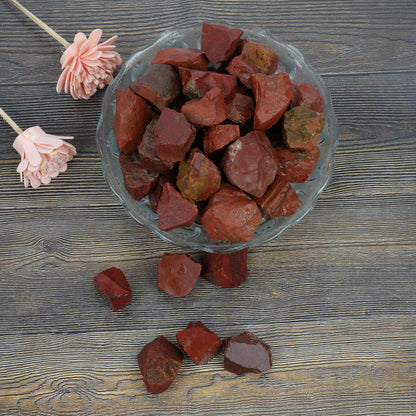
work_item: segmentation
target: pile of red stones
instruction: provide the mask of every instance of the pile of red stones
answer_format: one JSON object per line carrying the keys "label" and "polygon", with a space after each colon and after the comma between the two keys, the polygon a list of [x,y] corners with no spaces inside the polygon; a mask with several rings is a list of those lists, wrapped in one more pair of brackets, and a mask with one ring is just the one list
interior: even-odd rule
{"label": "pile of red stones", "polygon": [[307,83],[293,83],[287,73],[277,71],[279,56],[265,45],[242,38],[243,31],[212,24],[203,24],[200,50],[192,48],[170,48],[159,51],[147,69],[126,89],[117,90],[115,115],[113,129],[121,152],[119,158],[126,188],[131,196],[138,201],[148,194],[151,206],[158,214],[160,230],[167,231],[180,227],[187,227],[199,220],[211,239],[217,241],[250,241],[263,217],[272,219],[278,216],[291,215],[302,205],[290,182],[305,182],[314,169],[320,154],[318,144],[325,122],[322,96],[312,85]]}

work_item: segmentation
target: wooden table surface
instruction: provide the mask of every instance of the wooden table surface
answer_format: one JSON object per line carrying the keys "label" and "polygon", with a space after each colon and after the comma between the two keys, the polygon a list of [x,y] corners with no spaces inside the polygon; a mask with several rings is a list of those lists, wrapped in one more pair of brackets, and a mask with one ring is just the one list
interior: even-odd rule
{"label": "wooden table surface", "polygon": [[[239,289],[220,289],[201,278],[187,298],[171,298],[156,289],[156,265],[164,252],[188,252],[200,260],[202,254],[171,246],[133,221],[109,189],[103,176],[94,136],[104,91],[87,101],[75,101],[69,96],[55,92],[61,46],[5,0],[0,2],[0,104],[22,128],[40,124],[48,133],[73,135],[78,152],[67,172],[40,189],[24,189],[15,170],[20,159],[12,147],[15,134],[5,123],[0,123],[0,415],[296,415],[416,415],[416,65],[416,3],[412,1],[279,1],[172,1],[21,0],[23,4],[71,42],[75,32],[103,28],[105,38],[118,34],[118,51],[125,60],[136,48],[154,39],[159,32],[179,25],[223,17],[241,26],[250,22],[267,29],[305,54],[331,91],[340,131],[334,176],[311,213],[279,239],[249,251],[249,278]],[[189,320],[201,320],[223,339],[248,329],[271,345],[274,361],[272,370],[260,375],[237,376],[224,370],[221,355],[205,366],[194,366],[187,357],[171,389],[160,395],[146,394],[135,356],[144,345],[160,334],[172,341]],[[114,314],[94,290],[93,275],[113,265],[125,271],[135,296],[127,309]]]}

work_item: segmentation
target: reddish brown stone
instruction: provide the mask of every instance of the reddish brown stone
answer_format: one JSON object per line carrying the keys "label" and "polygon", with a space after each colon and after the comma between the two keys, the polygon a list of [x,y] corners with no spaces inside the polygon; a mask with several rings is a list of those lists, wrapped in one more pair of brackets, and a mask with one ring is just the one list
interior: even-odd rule
{"label": "reddish brown stone", "polygon": [[214,125],[219,124],[225,120],[228,115],[228,111],[222,91],[218,88],[214,88],[206,93],[206,95],[202,98],[189,101],[182,106],[181,111],[189,122],[194,124],[197,126],[205,126],[210,127]]}
{"label": "reddish brown stone", "polygon": [[136,81],[129,85],[129,88],[136,93],[150,102],[160,110],[162,110],[171,103],[180,92],[181,88],[180,80],[176,71],[173,66],[166,64],[155,64],[150,66],[140,75]]}
{"label": "reddish brown stone", "polygon": [[296,192],[289,182],[283,177],[277,177],[276,179],[264,195],[260,198],[255,198],[256,201],[263,210],[269,215],[270,219],[274,219],[278,216],[286,216],[293,215],[302,204]]}
{"label": "reddish brown stone", "polygon": [[226,68],[226,71],[235,76],[239,79],[242,84],[249,88],[252,88],[250,80],[251,75],[261,72],[259,67],[253,62],[239,55],[234,57]]}
{"label": "reddish brown stone", "polygon": [[195,261],[189,256],[185,254],[164,254],[158,265],[158,289],[165,291],[168,295],[176,297],[185,297],[191,292],[200,275],[202,265]]}
{"label": "reddish brown stone", "polygon": [[199,201],[203,201],[209,199],[213,194],[219,190],[221,182],[221,173],[215,164],[201,152],[198,148],[194,148],[191,152],[187,160],[180,163],[177,178],[176,184],[183,197],[190,200]]}
{"label": "reddish brown stone", "polygon": [[254,233],[261,221],[261,213],[256,203],[247,195],[242,191],[228,184],[224,184],[218,192],[211,197],[208,204],[201,217],[202,224],[211,239],[217,241],[249,241],[253,237]]}
{"label": "reddish brown stone", "polygon": [[228,119],[240,125],[246,124],[253,116],[255,107],[253,99],[250,96],[237,92],[230,96],[227,100],[227,107],[229,112]]}
{"label": "reddish brown stone", "polygon": [[206,71],[208,68],[209,62],[201,50],[193,48],[166,48],[168,49],[159,50],[156,55],[150,64],[169,64],[176,67],[181,67]]}
{"label": "reddish brown stone", "polygon": [[153,136],[154,147],[159,158],[168,161],[180,161],[185,160],[187,153],[191,147],[196,135],[196,129],[187,120],[184,114],[168,108],[164,108],[155,126]]}
{"label": "reddish brown stone", "polygon": [[221,166],[228,180],[233,184],[244,191],[256,197],[260,197],[265,193],[267,188],[273,181],[276,175],[277,167],[275,155],[275,151],[272,147],[268,138],[264,131],[255,130],[238,139],[228,146],[221,162]]}
{"label": "reddish brown stone", "polygon": [[313,111],[306,107],[302,107],[298,106],[291,109],[284,114],[283,127],[283,138],[287,147],[294,149],[312,150],[317,146],[325,124],[325,118],[324,114]]}
{"label": "reddish brown stone", "polygon": [[146,195],[154,189],[158,178],[158,174],[145,169],[141,164],[140,156],[136,153],[130,154],[120,153],[119,160],[124,179],[124,184],[128,192],[135,200],[139,201]]}
{"label": "reddish brown stone", "polygon": [[210,62],[215,63],[228,60],[231,57],[235,50],[243,33],[243,31],[239,29],[233,29],[220,25],[204,23],[202,28],[201,43],[201,49],[203,50]]}
{"label": "reddish brown stone", "polygon": [[117,91],[116,96],[116,111],[113,125],[113,129],[119,148],[125,153],[136,153],[137,147],[141,140],[147,125],[150,121],[152,117],[152,111],[146,102],[139,96],[138,96],[128,89],[122,89]]}
{"label": "reddish brown stone", "polygon": [[313,87],[310,83],[302,82],[294,83],[294,95],[291,104],[292,107],[299,106],[306,107],[314,111],[319,112],[323,112],[324,105],[322,97],[318,90]]}
{"label": "reddish brown stone", "polygon": [[261,74],[253,74],[250,79],[254,93],[256,105],[254,116],[253,129],[265,130],[271,128],[282,116],[290,104],[294,92],[294,88],[289,76],[287,73],[280,72],[272,76]]}
{"label": "reddish brown stone", "polygon": [[155,187],[152,192],[149,193],[148,196],[151,208],[155,211],[157,210],[157,206],[161,195],[162,194],[163,186],[165,182],[175,183],[176,181],[176,175],[174,172],[170,171],[166,174],[161,174]]}
{"label": "reddish brown stone", "polygon": [[237,78],[233,75],[202,71],[185,68],[178,68],[180,78],[182,82],[183,92],[188,98],[201,98],[209,91],[215,88],[220,88],[222,91],[225,98],[234,90],[237,85]]}
{"label": "reddish brown stone", "polygon": [[190,322],[185,330],[180,331],[175,335],[180,346],[195,364],[207,364],[219,351],[223,341],[213,332],[208,329],[202,322],[198,321],[199,322]]}
{"label": "reddish brown stone", "polygon": [[161,393],[169,388],[176,377],[178,370],[181,368],[183,360],[183,354],[176,346],[168,341],[163,336],[159,336],[151,342],[144,346],[138,355],[138,362],[141,373],[143,377],[143,381],[149,393]]}
{"label": "reddish brown stone", "polygon": [[237,336],[226,339],[223,345],[224,363],[224,367],[226,370],[239,375],[250,373],[260,373],[269,370],[272,365],[272,356],[270,346],[266,344],[249,332],[245,332]]}
{"label": "reddish brown stone", "polygon": [[166,231],[181,227],[187,227],[193,224],[198,214],[198,210],[195,203],[187,200],[181,196],[180,192],[176,189],[172,183],[168,182],[163,184],[162,193],[157,205],[157,213],[159,217],[159,230]]}
{"label": "reddish brown stone", "polygon": [[283,177],[289,182],[293,182],[298,183],[306,181],[315,168],[321,152],[317,146],[313,150],[309,151],[298,150],[294,149],[280,148],[276,148],[277,167],[278,165],[277,174],[279,177]]}
{"label": "reddish brown stone", "polygon": [[241,49],[240,55],[244,58],[253,62],[260,70],[263,74],[270,75],[274,73],[277,70],[279,57],[275,52],[265,45],[251,41],[247,39],[241,39],[239,46],[240,51]]}
{"label": "reddish brown stone", "polygon": [[238,125],[228,124],[220,124],[222,125],[217,125],[210,128],[205,132],[203,139],[203,147],[205,153],[212,153],[222,149],[240,136],[240,129]]}
{"label": "reddish brown stone", "polygon": [[204,271],[203,273],[204,277],[212,283],[218,286],[227,288],[240,286],[247,278],[247,248],[239,251],[225,254],[213,253],[206,253],[204,257]]}

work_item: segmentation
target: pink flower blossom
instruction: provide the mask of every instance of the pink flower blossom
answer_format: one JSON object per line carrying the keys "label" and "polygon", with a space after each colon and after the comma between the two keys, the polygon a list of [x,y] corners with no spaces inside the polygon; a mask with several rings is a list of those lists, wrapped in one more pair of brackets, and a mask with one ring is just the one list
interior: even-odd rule
{"label": "pink flower blossom", "polygon": [[21,161],[16,170],[20,173],[20,177],[26,188],[29,184],[34,188],[38,188],[41,184],[49,184],[52,178],[56,177],[67,169],[67,162],[71,160],[76,153],[76,150],[74,146],[64,141],[64,139],[72,139],[73,137],[56,136],[45,133],[38,125],[27,129],[15,139],[13,146],[17,152],[21,155]]}
{"label": "pink flower blossom", "polygon": [[122,63],[120,55],[116,52],[111,50],[115,48],[113,42],[117,39],[117,35],[100,44],[98,44],[103,32],[99,29],[92,31],[88,38],[81,32],[76,34],[74,38],[74,43],[69,46],[63,54],[60,60],[63,71],[58,81],[56,89],[58,93],[64,88],[65,94],[69,90],[74,99],[89,99],[96,91],[111,83],[113,79],[113,72],[116,66]]}

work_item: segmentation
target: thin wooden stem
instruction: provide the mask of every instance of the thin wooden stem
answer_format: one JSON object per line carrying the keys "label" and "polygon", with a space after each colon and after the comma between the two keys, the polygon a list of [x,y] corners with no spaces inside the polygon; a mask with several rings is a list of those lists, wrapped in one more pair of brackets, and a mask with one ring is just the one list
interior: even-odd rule
{"label": "thin wooden stem", "polygon": [[23,133],[22,129],[12,120],[10,116],[8,116],[6,112],[1,108],[0,109],[0,114],[4,121],[8,123],[13,129],[19,135]]}
{"label": "thin wooden stem", "polygon": [[70,43],[63,38],[49,26],[46,24],[27,9],[17,1],[15,0],[8,0],[20,10],[34,22],[49,34],[66,48],[70,47]]}

